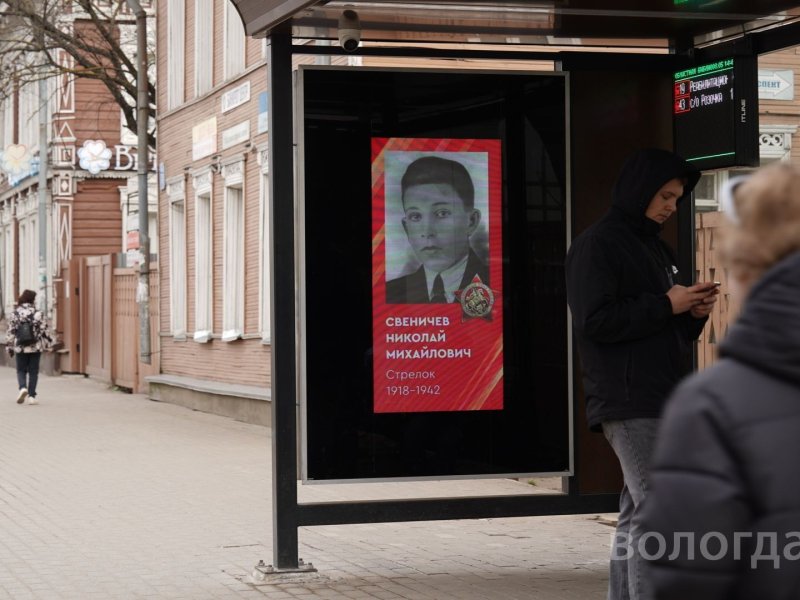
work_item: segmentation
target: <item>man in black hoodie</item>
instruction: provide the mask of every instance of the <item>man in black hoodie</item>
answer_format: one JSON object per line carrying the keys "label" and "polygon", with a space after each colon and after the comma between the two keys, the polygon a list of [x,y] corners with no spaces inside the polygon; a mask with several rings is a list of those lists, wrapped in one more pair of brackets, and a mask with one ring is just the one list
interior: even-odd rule
{"label": "man in black hoodie", "polygon": [[648,598],[640,576],[639,531],[634,516],[647,490],[646,471],[655,442],[655,435],[663,404],[676,383],[686,374],[683,369],[684,357],[701,332],[718,294],[713,283],[702,283],[687,287],[677,284],[678,271],[672,250],[659,237],[664,222],[676,212],[678,204],[690,194],[701,174],[679,156],[663,150],[649,149],[637,152],[625,163],[613,190],[612,206],[607,214],[573,241],[566,260],[568,302],[571,309],[582,365],[587,416],[591,430],[603,432],[620,460],[625,484],[620,498],[620,512],[610,568],[609,600]]}

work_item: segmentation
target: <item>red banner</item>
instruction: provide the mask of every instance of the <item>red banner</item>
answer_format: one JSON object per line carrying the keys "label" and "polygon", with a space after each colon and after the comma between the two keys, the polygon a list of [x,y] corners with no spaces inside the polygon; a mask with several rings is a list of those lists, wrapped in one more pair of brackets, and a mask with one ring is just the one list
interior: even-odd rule
{"label": "red banner", "polygon": [[463,139],[372,138],[373,227],[373,278],[374,412],[379,413],[485,410],[503,409],[503,353],[501,185],[501,145],[499,140]]}

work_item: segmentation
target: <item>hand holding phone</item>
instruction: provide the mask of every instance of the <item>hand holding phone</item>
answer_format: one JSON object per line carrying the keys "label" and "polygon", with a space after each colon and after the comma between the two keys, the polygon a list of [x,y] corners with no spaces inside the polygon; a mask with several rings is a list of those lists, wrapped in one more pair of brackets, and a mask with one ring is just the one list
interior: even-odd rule
{"label": "hand holding phone", "polygon": [[711,282],[707,282],[703,284],[704,286],[700,293],[703,294],[703,298],[700,300],[700,304],[712,304],[716,302],[717,297],[720,293],[721,282],[715,281]]}

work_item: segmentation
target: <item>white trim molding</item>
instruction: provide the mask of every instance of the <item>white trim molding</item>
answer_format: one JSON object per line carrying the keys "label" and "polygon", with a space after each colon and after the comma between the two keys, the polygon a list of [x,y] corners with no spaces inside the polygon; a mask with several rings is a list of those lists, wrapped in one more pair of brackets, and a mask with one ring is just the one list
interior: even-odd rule
{"label": "white trim molding", "polygon": [[213,179],[213,168],[209,165],[191,173],[195,195],[195,287],[195,323],[193,340],[200,343],[205,343],[211,340],[213,331]]}
{"label": "white trim molding", "polygon": [[244,178],[245,159],[241,155],[222,163],[222,176],[224,180],[223,265],[223,322],[222,341],[228,342],[240,339],[244,333],[244,314],[245,292],[244,270],[245,256],[245,201]]}

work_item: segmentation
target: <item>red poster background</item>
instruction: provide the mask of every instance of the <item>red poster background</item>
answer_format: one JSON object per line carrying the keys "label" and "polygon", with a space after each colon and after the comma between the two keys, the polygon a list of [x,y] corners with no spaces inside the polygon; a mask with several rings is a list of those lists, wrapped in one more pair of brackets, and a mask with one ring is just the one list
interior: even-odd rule
{"label": "red poster background", "polygon": [[[503,409],[503,358],[501,166],[501,145],[499,140],[470,139],[372,138],[372,193],[373,339],[374,413],[488,410]],[[475,181],[476,191],[479,185],[488,185],[488,262],[490,286],[494,297],[490,318],[463,318],[461,304],[386,304],[386,215],[385,160],[387,152],[430,152],[447,158],[446,153],[485,153],[488,160],[488,177],[483,181]],[[420,325],[419,318],[429,319]],[[462,154],[451,157],[456,161]]]}

